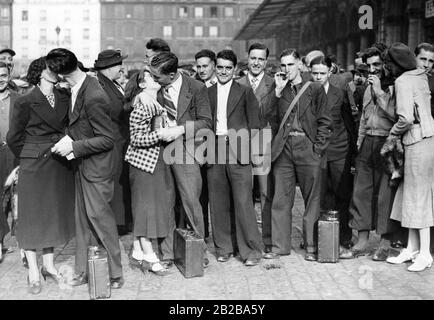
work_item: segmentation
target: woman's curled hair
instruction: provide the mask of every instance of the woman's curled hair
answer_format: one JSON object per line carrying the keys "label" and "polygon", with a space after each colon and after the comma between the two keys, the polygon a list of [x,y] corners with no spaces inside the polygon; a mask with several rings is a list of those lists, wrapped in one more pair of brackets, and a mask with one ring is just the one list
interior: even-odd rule
{"label": "woman's curled hair", "polygon": [[33,85],[37,86],[40,82],[41,75],[43,70],[46,69],[46,61],[45,57],[41,57],[31,62],[28,68],[27,76],[26,77],[28,82]]}

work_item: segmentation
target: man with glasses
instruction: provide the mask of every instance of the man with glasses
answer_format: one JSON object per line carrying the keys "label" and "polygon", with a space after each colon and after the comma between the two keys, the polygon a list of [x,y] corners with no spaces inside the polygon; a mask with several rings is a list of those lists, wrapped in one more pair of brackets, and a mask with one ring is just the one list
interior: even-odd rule
{"label": "man with glasses", "polygon": [[292,213],[297,180],[299,184],[306,208],[303,217],[303,232],[304,248],[306,249],[305,260],[310,261],[316,261],[316,246],[315,225],[319,217],[320,211],[321,169],[324,155],[332,132],[332,123],[327,106],[327,97],[320,83],[303,82],[300,72],[301,57],[295,49],[286,49],[281,53],[280,58],[281,71],[275,75],[276,86],[275,91],[275,97],[276,107],[273,111],[279,122],[283,121],[284,116],[297,95],[304,90],[284,124],[279,129],[273,141],[272,156],[274,163],[272,174],[274,182],[274,194],[271,213],[272,225],[272,250],[263,257],[270,259],[275,259],[282,255],[289,255],[291,251]]}

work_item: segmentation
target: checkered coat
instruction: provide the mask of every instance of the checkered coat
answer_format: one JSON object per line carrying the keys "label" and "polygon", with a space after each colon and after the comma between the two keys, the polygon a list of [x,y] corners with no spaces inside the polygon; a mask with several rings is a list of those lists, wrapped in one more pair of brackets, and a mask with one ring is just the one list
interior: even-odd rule
{"label": "checkered coat", "polygon": [[[126,153],[125,160],[126,161],[133,166],[148,173],[153,173],[158,160],[160,149],[158,136],[156,132],[151,132],[151,120],[154,115],[149,112],[149,110],[139,101],[133,105],[133,110],[130,116],[130,142]],[[156,100],[154,104],[159,104]]]}

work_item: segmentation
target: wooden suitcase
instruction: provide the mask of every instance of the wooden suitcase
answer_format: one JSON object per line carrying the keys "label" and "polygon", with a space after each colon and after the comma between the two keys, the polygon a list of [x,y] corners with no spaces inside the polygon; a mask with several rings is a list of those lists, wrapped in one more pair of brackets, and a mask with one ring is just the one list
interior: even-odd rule
{"label": "wooden suitcase", "polygon": [[111,290],[109,274],[108,265],[107,253],[105,249],[97,246],[90,246],[88,249],[88,284],[90,299],[94,300],[97,299],[101,299],[110,298],[111,294]]}
{"label": "wooden suitcase", "polygon": [[204,275],[203,263],[204,247],[205,244],[203,239],[198,236],[197,233],[191,230],[182,228],[179,228],[174,231],[174,262],[177,267],[184,276],[185,278],[200,277]]}
{"label": "wooden suitcase", "polygon": [[339,260],[339,226],[338,211],[327,211],[323,212],[318,223],[318,262],[325,263],[337,263]]}

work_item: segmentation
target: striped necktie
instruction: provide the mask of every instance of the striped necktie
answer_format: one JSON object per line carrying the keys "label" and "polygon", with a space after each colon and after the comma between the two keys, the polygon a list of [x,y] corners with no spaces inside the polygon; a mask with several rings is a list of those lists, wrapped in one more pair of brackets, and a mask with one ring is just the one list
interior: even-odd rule
{"label": "striped necktie", "polygon": [[170,86],[168,86],[163,89],[164,97],[164,107],[167,111],[168,116],[169,120],[177,120],[177,112],[176,107],[169,93]]}
{"label": "striped necktie", "polygon": [[258,79],[256,78],[252,78],[251,81],[251,86],[254,92],[256,92],[257,87],[258,83]]}

